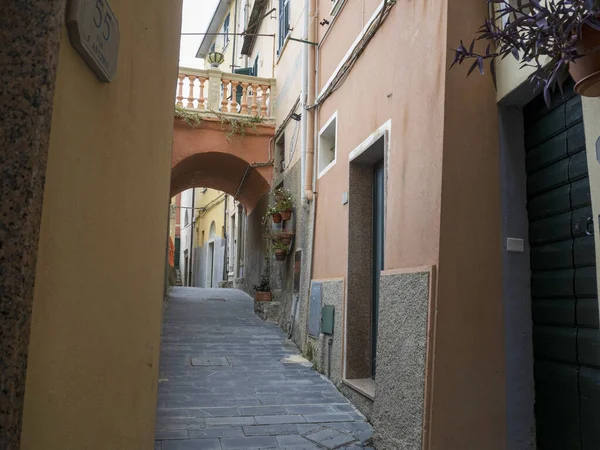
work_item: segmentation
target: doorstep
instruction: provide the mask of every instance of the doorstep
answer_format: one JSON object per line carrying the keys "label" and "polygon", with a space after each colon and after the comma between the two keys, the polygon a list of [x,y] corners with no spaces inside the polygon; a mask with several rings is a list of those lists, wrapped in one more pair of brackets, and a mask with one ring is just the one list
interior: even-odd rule
{"label": "doorstep", "polygon": [[361,379],[343,379],[342,382],[347,386],[362,395],[373,401],[375,396],[375,381],[371,378],[363,378]]}

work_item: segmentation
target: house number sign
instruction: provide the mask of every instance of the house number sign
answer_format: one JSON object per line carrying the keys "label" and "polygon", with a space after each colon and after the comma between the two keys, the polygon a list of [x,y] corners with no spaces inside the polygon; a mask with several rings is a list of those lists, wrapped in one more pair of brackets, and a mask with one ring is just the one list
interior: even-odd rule
{"label": "house number sign", "polygon": [[71,42],[73,46],[100,80],[104,82],[110,82],[116,74],[120,34],[117,20],[107,1],[108,0],[70,0],[67,19],[67,26]]}

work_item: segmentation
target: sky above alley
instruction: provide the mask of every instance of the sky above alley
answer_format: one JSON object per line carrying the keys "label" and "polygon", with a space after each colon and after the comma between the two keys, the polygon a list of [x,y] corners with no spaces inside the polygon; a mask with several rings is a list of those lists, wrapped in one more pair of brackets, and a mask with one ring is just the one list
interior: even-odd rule
{"label": "sky above alley", "polygon": [[[182,25],[181,33],[192,33],[205,32],[218,2],[218,0],[183,0]],[[203,68],[203,60],[196,58],[195,55],[202,40],[202,36],[188,36],[182,35],[180,42],[180,54],[179,63],[180,67]]]}

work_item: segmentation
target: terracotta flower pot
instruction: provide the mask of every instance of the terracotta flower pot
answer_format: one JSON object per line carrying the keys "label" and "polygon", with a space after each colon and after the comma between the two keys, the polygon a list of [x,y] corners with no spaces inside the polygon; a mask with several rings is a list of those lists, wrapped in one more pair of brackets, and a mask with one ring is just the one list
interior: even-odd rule
{"label": "terracotta flower pot", "polygon": [[281,216],[284,221],[290,220],[292,211],[290,210],[286,210],[288,211],[281,211]]}
{"label": "terracotta flower pot", "polygon": [[280,223],[282,220],[282,214],[278,213],[276,213],[272,215],[272,218],[274,223]]}
{"label": "terracotta flower pot", "polygon": [[286,246],[291,244],[292,236],[290,235],[286,236],[282,236],[280,239],[280,242]]}
{"label": "terracotta flower pot", "polygon": [[255,301],[271,301],[272,297],[272,296],[271,292],[256,292],[255,295]]}
{"label": "terracotta flower pot", "polygon": [[287,254],[286,250],[277,249],[276,251],[275,249],[275,257],[277,261],[284,261],[286,258],[286,254]]}
{"label": "terracotta flower pot", "polygon": [[[600,97],[600,51],[596,51],[579,58],[573,63],[569,63],[569,72],[576,83],[574,90],[580,95],[588,97]],[[588,26],[583,26],[582,38],[577,44],[577,48],[579,52],[583,52],[589,49],[600,46],[600,32]]]}

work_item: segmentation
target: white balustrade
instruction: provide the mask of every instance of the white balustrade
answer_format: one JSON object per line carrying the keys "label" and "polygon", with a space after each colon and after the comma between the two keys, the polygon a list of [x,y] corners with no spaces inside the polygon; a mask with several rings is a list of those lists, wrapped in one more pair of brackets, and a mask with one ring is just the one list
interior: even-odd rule
{"label": "white balustrade", "polygon": [[213,69],[206,70],[187,68],[180,68],[176,99],[176,105],[188,109],[210,113],[212,111],[236,115],[259,116],[263,118],[274,118],[275,114],[274,107],[275,79],[257,77],[238,74],[226,73]]}

